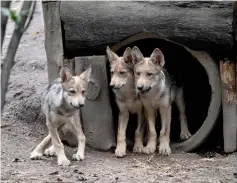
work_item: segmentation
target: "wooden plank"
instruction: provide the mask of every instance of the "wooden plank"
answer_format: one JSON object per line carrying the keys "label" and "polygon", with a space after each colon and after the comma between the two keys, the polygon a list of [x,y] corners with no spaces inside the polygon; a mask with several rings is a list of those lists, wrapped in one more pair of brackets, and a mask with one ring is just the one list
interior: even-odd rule
{"label": "wooden plank", "polygon": [[45,46],[47,59],[48,73],[48,79],[50,84],[52,81],[58,77],[59,70],[63,63],[63,56],[64,54],[62,36],[61,22],[60,18],[59,11],[60,2],[55,2],[49,1],[51,2],[46,2],[42,3],[44,20],[45,34]]}
{"label": "wooden plank", "polygon": [[222,98],[223,118],[223,126],[224,146],[224,151],[228,153],[231,152],[235,151],[237,147],[237,114],[236,91],[236,74],[235,63],[228,60],[226,60],[220,62],[220,71],[222,83]]}
{"label": "wooden plank", "polygon": [[106,60],[105,56],[91,56],[87,57],[75,57],[75,73],[78,75],[84,71],[90,65],[92,65],[92,70],[91,81],[89,84],[88,93],[85,105],[81,110],[81,114],[83,122],[83,127],[87,141],[87,145],[91,146],[94,148],[101,150],[109,150],[113,146],[115,146],[115,136],[114,131],[112,111],[109,96],[108,84],[106,66]]}
{"label": "wooden plank", "polygon": [[68,67],[69,67],[72,74],[73,75],[75,75],[75,59],[74,58],[72,59],[64,59],[63,64],[64,65],[68,65]]}
{"label": "wooden plank", "polygon": [[225,103],[232,104],[237,104],[237,93],[236,87],[237,89],[236,82],[236,67],[234,62],[233,61],[225,60],[220,62],[220,71],[222,83],[224,88],[223,93],[224,98],[223,98]]}

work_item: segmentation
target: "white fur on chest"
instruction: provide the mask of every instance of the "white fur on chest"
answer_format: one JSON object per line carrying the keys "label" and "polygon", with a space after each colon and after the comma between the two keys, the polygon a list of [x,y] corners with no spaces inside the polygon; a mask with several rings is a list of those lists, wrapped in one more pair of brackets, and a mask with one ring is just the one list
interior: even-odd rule
{"label": "white fur on chest", "polygon": [[170,104],[170,95],[168,94],[163,95],[165,96],[161,96],[160,93],[156,93],[151,91],[151,92],[147,93],[149,94],[143,95],[141,96],[141,100],[147,105],[151,105],[153,108],[158,109],[161,107],[163,107],[167,108]]}
{"label": "white fur on chest", "polygon": [[122,102],[120,101],[117,102],[120,109],[120,110],[124,110],[125,109],[129,111],[130,113],[135,114],[133,113],[138,113],[142,108],[142,104],[141,100],[140,100],[134,99],[136,100],[127,100]]}

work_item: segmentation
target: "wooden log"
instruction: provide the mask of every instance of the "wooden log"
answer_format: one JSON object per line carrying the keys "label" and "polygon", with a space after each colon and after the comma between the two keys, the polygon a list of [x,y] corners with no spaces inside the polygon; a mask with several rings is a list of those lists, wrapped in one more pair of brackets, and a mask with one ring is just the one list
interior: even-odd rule
{"label": "wooden log", "polygon": [[107,45],[111,46],[131,36],[140,32],[149,32],[182,44],[194,50],[204,50],[211,53],[214,52],[214,56],[222,58],[227,55],[231,50],[233,41],[232,36],[232,12],[233,14],[232,2],[198,2],[194,1],[184,2],[136,2],[132,1],[126,2],[117,1],[109,2],[99,2],[69,1],[62,1],[60,9],[60,17],[64,23],[65,35],[65,52],[66,56],[71,57],[82,55],[103,54]]}
{"label": "wooden log", "polygon": [[50,84],[54,79],[58,78],[60,66],[62,66],[63,62],[63,57],[64,53],[63,46],[62,34],[61,23],[59,12],[59,10],[60,2],[56,1],[44,1],[42,2],[43,10],[44,21],[45,33],[45,46],[47,59],[48,75],[48,79]]}
{"label": "wooden log", "polygon": [[227,60],[220,62],[220,71],[222,83],[222,98],[223,118],[223,126],[224,146],[224,151],[228,153],[231,152],[235,151],[237,147],[237,102],[236,81],[236,68],[235,63]]}
{"label": "wooden log", "polygon": [[[237,46],[236,43],[237,45],[237,2],[235,2],[237,1],[233,2],[233,18],[232,27],[234,36],[235,46]],[[237,47],[236,48],[237,50]]]}
{"label": "wooden log", "polygon": [[106,65],[106,60],[105,56],[92,56],[88,57],[75,57],[75,72],[77,76],[84,71],[89,65],[92,65],[92,71],[91,80],[89,84],[88,92],[86,101],[85,105],[81,110],[81,114],[83,123],[83,127],[85,135],[87,139],[87,145],[100,150],[109,150],[113,146],[115,146],[115,138],[112,111],[109,96],[107,76]]}

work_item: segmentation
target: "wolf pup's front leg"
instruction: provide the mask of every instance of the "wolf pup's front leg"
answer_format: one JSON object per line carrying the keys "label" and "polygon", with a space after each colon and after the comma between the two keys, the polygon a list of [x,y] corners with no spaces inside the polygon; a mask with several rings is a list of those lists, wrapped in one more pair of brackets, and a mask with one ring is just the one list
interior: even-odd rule
{"label": "wolf pup's front leg", "polygon": [[124,157],[126,154],[126,131],[128,123],[129,117],[129,111],[127,110],[122,110],[124,111],[120,111],[119,117],[119,121],[117,138],[117,144],[115,152],[116,157]]}
{"label": "wolf pup's front leg", "polygon": [[74,117],[70,120],[70,122],[72,125],[72,131],[77,138],[78,142],[78,149],[75,155],[74,153],[72,159],[76,161],[83,160],[84,158],[85,149],[86,143],[86,138],[83,132],[81,124],[80,118],[78,114],[77,112]]}
{"label": "wolf pup's front leg", "polygon": [[52,145],[54,146],[56,155],[58,160],[58,165],[66,166],[70,165],[70,161],[67,158],[65,154],[64,147],[61,141],[58,133],[58,129],[54,127],[54,126],[51,121],[47,120],[47,124],[46,122],[49,131],[50,137],[51,135]]}
{"label": "wolf pup's front leg", "polygon": [[169,146],[170,140],[170,133],[171,115],[171,106],[170,104],[167,108],[163,107],[160,108],[161,122],[161,128],[159,142],[160,140],[159,147],[159,154],[164,155],[170,155],[171,153],[170,144]]}
{"label": "wolf pup's front leg", "polygon": [[149,154],[154,153],[156,149],[157,141],[157,135],[155,127],[155,123],[156,111],[150,104],[149,106],[149,103],[144,102],[144,106],[146,111],[148,124],[148,142],[146,146],[145,146],[143,151],[145,152],[143,153]]}
{"label": "wolf pup's front leg", "polygon": [[143,122],[144,118],[143,111],[142,109],[140,110],[139,111],[137,115],[137,128],[135,132],[135,142],[133,150],[133,152],[138,153],[142,153],[144,148],[143,143],[144,131],[145,127],[145,123]]}

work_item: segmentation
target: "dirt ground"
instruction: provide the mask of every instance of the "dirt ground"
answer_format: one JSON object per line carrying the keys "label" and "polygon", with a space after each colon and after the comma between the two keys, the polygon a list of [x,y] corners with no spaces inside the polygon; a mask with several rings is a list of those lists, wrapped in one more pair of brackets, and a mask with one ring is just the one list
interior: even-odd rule
{"label": "dirt ground", "polygon": [[[46,130],[42,115],[40,113],[40,94],[42,90],[47,84],[47,74],[46,57],[44,47],[44,33],[41,4],[37,1],[37,7],[34,17],[30,26],[22,38],[15,60],[16,64],[12,70],[7,97],[7,102],[2,114],[1,127],[1,182],[77,182],[81,181],[88,182],[184,182],[203,183],[211,182],[226,183],[237,182],[237,153],[226,155],[215,153],[214,157],[210,158],[194,153],[175,153],[168,157],[159,156],[157,153],[153,155],[136,155],[130,152],[125,158],[119,159],[115,158],[113,152],[101,152],[88,148],[86,149],[85,160],[80,162],[72,162],[71,167],[61,167],[57,166],[56,158],[50,158],[44,157],[43,160],[30,160],[30,153],[42,139],[45,136]],[[7,28],[5,43],[3,47],[3,59],[14,24],[10,23]],[[71,157],[76,148],[66,147],[67,157]],[[19,8],[21,2],[14,2],[14,7]]]}

